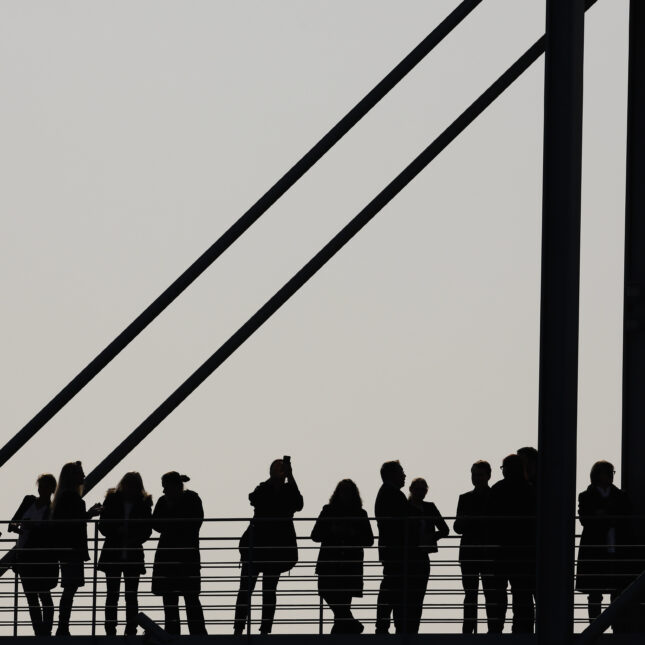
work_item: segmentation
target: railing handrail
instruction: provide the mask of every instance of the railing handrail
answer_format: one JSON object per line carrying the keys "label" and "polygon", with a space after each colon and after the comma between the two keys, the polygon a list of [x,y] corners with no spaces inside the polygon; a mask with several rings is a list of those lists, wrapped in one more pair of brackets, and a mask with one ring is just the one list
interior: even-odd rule
{"label": "railing handrail", "polygon": [[339,121],[295,164],[194,262],[82,370],[0,449],[0,468],[41,429],[177,298],[237,240],[283,195],[300,179],[448,35],[480,4],[483,0],[464,0]]}

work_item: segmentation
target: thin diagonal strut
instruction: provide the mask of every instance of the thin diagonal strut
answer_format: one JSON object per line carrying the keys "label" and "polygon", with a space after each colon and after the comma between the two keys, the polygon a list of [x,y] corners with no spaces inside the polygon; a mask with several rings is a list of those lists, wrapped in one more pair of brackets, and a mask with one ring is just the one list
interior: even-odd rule
{"label": "thin diagonal strut", "polygon": [[[162,403],[118,446],[86,477],[85,494],[89,491],[147,436],[283,305],[381,210],[516,80],[523,73],[544,53],[545,41],[543,36],[529,49],[427,147],[393,180],[252,316],[209,358]],[[587,0],[586,8],[592,6],[598,0]]]}
{"label": "thin diagonal strut", "polygon": [[212,245],[108,345],[10,440],[0,450],[0,467],[4,464],[77,394],[133,340],[210,266],[286,192],[315,164],[453,30],[463,20],[480,4],[483,0],[463,0],[448,16],[395,67],[324,136]]}

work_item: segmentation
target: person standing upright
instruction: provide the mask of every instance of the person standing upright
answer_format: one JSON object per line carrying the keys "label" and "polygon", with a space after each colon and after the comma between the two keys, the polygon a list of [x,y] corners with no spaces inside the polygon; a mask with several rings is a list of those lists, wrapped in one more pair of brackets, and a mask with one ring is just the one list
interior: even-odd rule
{"label": "person standing upright", "polygon": [[281,574],[293,568],[298,560],[298,552],[296,534],[292,516],[303,508],[303,499],[293,475],[290,458],[286,458],[272,461],[269,479],[259,484],[249,496],[249,500],[254,509],[254,515],[250,525],[241,537],[239,547],[242,564],[234,621],[234,634],[239,635],[243,633],[249,610],[249,602],[259,574],[262,573],[262,614],[260,633],[265,634],[271,633],[277,603],[277,586]]}
{"label": "person standing upright", "polygon": [[152,580],[152,593],[163,597],[166,632],[175,635],[180,635],[179,595],[183,596],[189,633],[193,635],[206,635],[206,630],[202,606],[199,597],[201,590],[201,566],[199,544],[199,533],[204,517],[202,502],[198,494],[194,491],[185,489],[183,484],[191,479],[174,471],[163,474],[161,480],[164,494],[157,500],[152,517],[153,527],[160,535],[154,561]]}
{"label": "person standing upright", "polygon": [[495,603],[495,589],[490,565],[486,562],[486,522],[484,517],[490,494],[489,481],[491,477],[491,465],[486,461],[476,461],[471,468],[471,479],[474,489],[459,496],[454,529],[456,533],[461,534],[459,557],[464,593],[464,607],[462,633],[467,634],[477,633],[478,594],[480,576],[484,593],[489,632],[494,627]]}

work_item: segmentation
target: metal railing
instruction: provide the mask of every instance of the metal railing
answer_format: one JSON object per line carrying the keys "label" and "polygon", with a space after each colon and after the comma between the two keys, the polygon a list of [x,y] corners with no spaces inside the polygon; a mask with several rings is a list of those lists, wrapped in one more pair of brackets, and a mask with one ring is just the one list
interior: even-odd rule
{"label": "metal railing", "polygon": [[[209,518],[204,520],[200,536],[201,570],[201,599],[208,633],[213,634],[232,634],[236,600],[239,588],[241,568],[239,546],[240,537],[249,524],[250,518]],[[294,568],[280,576],[277,592],[277,604],[273,631],[280,633],[320,634],[329,632],[334,621],[331,610],[319,595],[315,570],[320,545],[310,540],[311,531],[317,518],[294,518],[297,534],[299,561]],[[461,633],[464,607],[464,593],[458,553],[460,536],[452,533],[438,542],[438,552],[430,555],[430,574],[423,604],[420,633]],[[76,594],[70,625],[72,634],[104,634],[104,614],[106,598],[106,578],[96,567],[104,540],[98,529],[98,520],[88,520],[88,541],[90,560],[85,563],[85,583]],[[17,574],[8,569],[0,579],[0,635],[20,636],[33,634],[27,603]],[[355,617],[364,624],[366,634],[374,631],[378,593],[383,571],[378,554],[378,537],[374,529],[375,541],[373,546],[365,548],[363,595],[353,600],[352,609]],[[155,533],[144,545],[146,573],[140,577],[139,595],[139,609],[163,627],[164,622],[163,599],[151,592],[152,566],[159,536]],[[260,624],[262,595],[260,582],[251,597],[247,632],[256,633]],[[574,604],[576,631],[582,631],[588,623],[586,596],[577,593]],[[484,596],[480,584],[477,605],[478,632],[487,632]],[[644,565],[639,558],[623,559],[631,568],[622,574],[633,579]],[[125,624],[125,605],[122,587],[118,609],[118,633],[122,635]],[[0,549],[3,553],[16,552],[13,539],[0,539]],[[510,595],[504,632],[509,632],[512,614]],[[490,562],[490,548],[482,544],[483,561]],[[57,588],[51,593],[57,611],[61,590]],[[258,558],[261,551],[250,543],[251,558]],[[182,619],[182,633],[187,633],[186,621]],[[376,530],[376,519],[370,518],[372,526]],[[610,599],[605,596],[605,607]]]}

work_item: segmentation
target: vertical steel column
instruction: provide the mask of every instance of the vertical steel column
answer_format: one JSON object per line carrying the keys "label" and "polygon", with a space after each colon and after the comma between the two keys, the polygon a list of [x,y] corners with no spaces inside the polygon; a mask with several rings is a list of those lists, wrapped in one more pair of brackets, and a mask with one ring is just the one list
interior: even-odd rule
{"label": "vertical steel column", "polygon": [[580,214],[584,24],[584,0],[547,0],[546,27],[543,199],[540,341],[539,408],[538,540],[537,585],[537,631],[540,644],[561,645],[571,643],[573,631],[574,520],[575,510],[579,295],[580,251]]}
{"label": "vertical steel column", "polygon": [[625,248],[624,301],[622,451],[622,487],[629,492],[635,513],[645,515],[645,440],[645,221],[645,2],[641,0],[631,0],[630,13],[628,113],[627,129]]}

